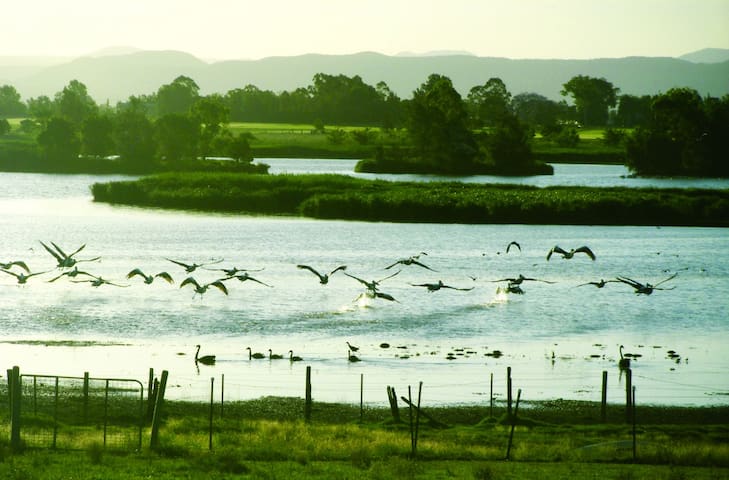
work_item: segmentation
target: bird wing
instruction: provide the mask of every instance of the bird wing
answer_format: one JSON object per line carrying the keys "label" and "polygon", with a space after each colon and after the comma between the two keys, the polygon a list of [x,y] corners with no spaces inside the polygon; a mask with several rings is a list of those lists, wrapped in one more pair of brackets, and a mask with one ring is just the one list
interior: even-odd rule
{"label": "bird wing", "polygon": [[[67,256],[68,258],[72,257],[78,253],[85,248],[85,244],[84,244],[79,247],[79,248],[69,255]],[[66,256],[57,245],[53,244],[53,242],[51,242],[58,251],[65,256]]]}
{"label": "bird wing", "polygon": [[129,279],[133,277],[138,275],[143,277],[145,278],[148,276],[142,272],[139,268],[135,268],[127,274],[127,278]]}
{"label": "bird wing", "polygon": [[[377,281],[376,283],[379,283],[383,281],[393,277],[397,275],[402,271],[400,270],[398,270],[398,271],[392,274]],[[368,283],[364,282],[362,282],[366,284]]]}
{"label": "bird wing", "polygon": [[186,269],[191,267],[190,265],[183,263],[182,262],[167,258],[166,260],[167,260],[180,266],[181,266]]}
{"label": "bird wing", "polygon": [[13,266],[14,265],[18,266],[26,271],[26,273],[30,273],[30,271],[26,263],[22,261],[12,261],[6,265],[5,268],[9,268]]}
{"label": "bird wing", "polygon": [[368,286],[369,282],[366,281],[353,275],[343,272],[345,275],[354,279],[366,286]]}
{"label": "bird wing", "polygon": [[566,254],[568,253],[556,244],[549,252],[546,258],[549,260],[553,253]]}
{"label": "bird wing", "polygon": [[596,258],[595,254],[592,251],[589,247],[585,246],[581,246],[575,250],[575,254],[576,253],[580,252],[585,253],[594,261]]}
{"label": "bird wing", "polygon": [[316,275],[319,279],[323,281],[324,278],[322,274],[321,274],[313,268],[307,265],[297,265],[297,268],[302,269],[304,269],[308,270]]}
{"label": "bird wing", "polygon": [[49,279],[49,283],[54,282],[63,276],[68,275],[69,272],[64,272],[55,277],[50,280]]}
{"label": "bird wing", "polygon": [[157,277],[161,278],[165,280],[169,283],[173,285],[174,281],[170,274],[166,272],[160,272],[155,275],[155,277]]}
{"label": "bird wing", "polygon": [[510,248],[512,245],[516,247],[520,252],[521,250],[520,244],[515,241],[513,241],[508,244],[506,249],[506,253],[509,253]]}
{"label": "bird wing", "polygon": [[412,260],[412,262],[411,263],[427,269],[433,271],[437,271],[420,262],[416,260]]}
{"label": "bird wing", "polygon": [[339,271],[343,271],[346,270],[347,266],[345,265],[341,265],[336,268],[329,273],[330,276]]}
{"label": "bird wing", "polygon": [[425,283],[421,284],[411,284],[413,283],[409,284],[412,286],[421,287],[425,287],[429,288],[433,286],[438,285],[436,284]]}
{"label": "bird wing", "polygon": [[457,290],[462,291],[469,291],[473,289],[475,287],[465,288],[460,288],[447,285],[442,285],[441,288],[445,288]]}
{"label": "bird wing", "polygon": [[637,289],[646,287],[644,285],[638,282],[627,277],[617,277],[616,279],[621,282],[629,285]]}
{"label": "bird wing", "polygon": [[196,289],[199,289],[200,287],[199,283],[192,277],[187,277],[186,279],[181,282],[180,287],[181,288],[188,284],[192,284]]}
{"label": "bird wing", "polygon": [[391,301],[396,301],[395,298],[388,294],[383,292],[374,292],[374,293],[376,297]]}
{"label": "bird wing", "polygon": [[55,251],[41,241],[39,241],[44,248],[57,260],[59,264],[63,261],[63,257],[62,257]]}
{"label": "bird wing", "polygon": [[545,283],[552,284],[556,283],[557,282],[544,280],[543,279],[531,278],[524,278],[524,280],[535,281],[537,281]]}
{"label": "bird wing", "polygon": [[246,280],[250,280],[265,286],[270,287],[272,286],[270,285],[269,285],[259,280],[249,276],[246,276]]}
{"label": "bird wing", "polygon": [[55,248],[59,255],[60,255],[64,258],[70,258],[70,256],[65,253],[58,245],[53,242],[50,242],[53,247]]}
{"label": "bird wing", "polygon": [[218,288],[220,291],[227,295],[228,295],[228,291],[226,287],[222,281],[218,280],[207,285],[212,286]]}
{"label": "bird wing", "polygon": [[674,278],[678,275],[678,273],[674,273],[674,274],[667,278],[659,282],[654,285],[654,288]]}
{"label": "bird wing", "polygon": [[386,267],[385,268],[385,269],[389,269],[401,263],[405,262],[405,260],[399,260]]}
{"label": "bird wing", "polygon": [[221,258],[220,259],[214,260],[213,261],[202,264],[199,266],[213,265],[221,263],[225,259]]}
{"label": "bird wing", "polygon": [[0,271],[14,276],[19,279],[20,278],[19,274],[16,273],[5,269],[0,269]]}

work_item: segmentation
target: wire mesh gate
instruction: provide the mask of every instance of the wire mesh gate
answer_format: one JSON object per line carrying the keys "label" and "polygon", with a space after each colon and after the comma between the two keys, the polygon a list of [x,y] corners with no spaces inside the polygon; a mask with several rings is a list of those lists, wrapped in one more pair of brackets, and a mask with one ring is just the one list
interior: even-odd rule
{"label": "wire mesh gate", "polygon": [[22,443],[28,447],[71,449],[82,449],[98,445],[113,449],[136,450],[141,448],[142,434],[145,418],[145,411],[142,382],[132,379],[92,378],[87,375],[80,377],[21,374],[20,424]]}

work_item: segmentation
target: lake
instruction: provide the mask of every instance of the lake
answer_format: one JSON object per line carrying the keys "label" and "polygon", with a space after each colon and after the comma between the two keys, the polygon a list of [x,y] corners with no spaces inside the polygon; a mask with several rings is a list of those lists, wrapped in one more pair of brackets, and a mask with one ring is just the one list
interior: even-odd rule
{"label": "lake", "polygon": [[[506,370],[510,365],[515,389],[520,388],[525,401],[563,398],[600,401],[602,370],[608,371],[608,401],[624,402],[624,377],[618,367],[619,349],[641,356],[633,361],[633,379],[639,403],[723,406],[729,399],[729,231],[718,228],[414,224],[330,221],[296,218],[190,213],[92,203],[88,185],[123,177],[73,176],[0,173],[4,187],[0,195],[0,223],[3,233],[0,261],[25,260],[32,272],[43,272],[19,286],[12,275],[0,276],[0,356],[8,368],[18,364],[24,373],[103,377],[146,379],[149,368],[170,371],[168,397],[195,400],[209,399],[210,377],[218,389],[224,374],[226,400],[272,395],[304,396],[305,366],[312,366],[313,400],[359,403],[361,379],[367,404],[387,405],[386,386],[391,384],[401,394],[423,382],[423,404],[488,404],[492,373],[496,400],[505,399]],[[554,176],[518,180],[523,183],[607,186],[612,183],[678,187],[709,186],[728,188],[724,180],[629,179],[620,166],[558,165]],[[40,242],[54,242],[68,253],[86,245],[76,256],[80,260],[101,257],[99,261],[78,263],[79,269],[119,284],[94,287],[86,277],[52,279],[62,273]],[[263,160],[272,165],[271,173],[350,171],[354,161]],[[214,269],[235,267],[264,282],[227,280],[228,296],[212,286],[202,297],[180,283],[190,275],[204,285],[225,276]],[[398,274],[381,282],[380,289],[397,301],[359,297],[366,290],[358,281],[338,271],[325,286],[299,263],[324,272],[346,264],[346,273],[368,281]],[[622,276],[655,284],[677,273],[650,296],[636,295],[629,285],[611,282],[601,289],[585,283]],[[554,244],[568,249],[588,245],[596,255],[595,261],[580,253],[570,260],[545,256]],[[543,281],[524,281],[522,295],[499,293],[500,280],[521,274]],[[150,274],[166,271],[176,280],[173,286],[158,278],[148,286],[139,277],[125,278],[134,267]],[[257,352],[300,355],[305,361],[249,360],[246,346]],[[196,344],[202,345],[200,354],[217,354],[216,366],[194,365]],[[214,263],[189,274],[169,259],[189,263]],[[420,285],[440,281],[457,288],[430,292]],[[358,346],[359,363],[348,362],[346,341]],[[391,264],[417,254],[423,266]],[[493,182],[496,177],[467,177],[465,181]],[[505,250],[510,241],[518,241],[522,250]]]}

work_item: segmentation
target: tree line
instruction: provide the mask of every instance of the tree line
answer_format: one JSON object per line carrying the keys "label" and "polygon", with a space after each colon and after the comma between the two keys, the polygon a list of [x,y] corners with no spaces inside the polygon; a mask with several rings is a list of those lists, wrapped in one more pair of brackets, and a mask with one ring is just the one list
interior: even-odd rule
{"label": "tree line", "polygon": [[[464,173],[483,158],[504,170],[518,171],[531,162],[529,143],[535,132],[561,146],[573,146],[579,139],[577,129],[581,126],[607,127],[606,142],[625,142],[626,163],[638,173],[650,174],[727,175],[726,163],[718,155],[726,151],[728,98],[702,97],[692,89],[675,89],[653,96],[618,95],[621,91],[606,79],[577,75],[564,84],[561,95],[572,102],[551,100],[535,93],[511,94],[499,77],[473,87],[463,99],[447,77],[433,74],[407,99],[398,98],[383,81],[369,86],[358,76],[316,74],[308,87],[277,93],[250,85],[221,94],[201,95],[199,86],[189,77],[179,76],[150,95],[133,96],[115,106],[95,104],[84,84],[74,79],[52,98],[43,95],[24,102],[12,85],[0,86],[0,135],[10,130],[6,117],[26,117],[20,129],[37,134],[37,142],[45,158],[51,161],[81,156],[97,157],[117,155],[135,169],[143,169],[152,162],[180,165],[205,156],[227,156],[244,163],[251,161],[250,135],[233,135],[226,127],[227,122],[278,122],[311,124],[317,132],[329,125],[350,125],[405,130],[411,147],[405,151],[423,165],[432,165],[436,171]],[[627,135],[625,129],[636,129]]]}

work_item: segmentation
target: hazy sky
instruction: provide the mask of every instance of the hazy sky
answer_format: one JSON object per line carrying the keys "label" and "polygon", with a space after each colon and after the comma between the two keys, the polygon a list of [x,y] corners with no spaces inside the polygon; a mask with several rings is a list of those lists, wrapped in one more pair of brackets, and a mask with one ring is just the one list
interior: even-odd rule
{"label": "hazy sky", "polygon": [[150,50],[171,49],[185,51],[205,59],[257,58],[308,53],[340,54],[373,51],[394,55],[401,52],[466,51],[479,55],[518,58],[582,58],[639,56],[676,56],[706,47],[729,48],[729,0],[256,0],[7,0],[2,7],[0,18],[0,56],[33,55],[79,56],[112,46],[130,46]]}

